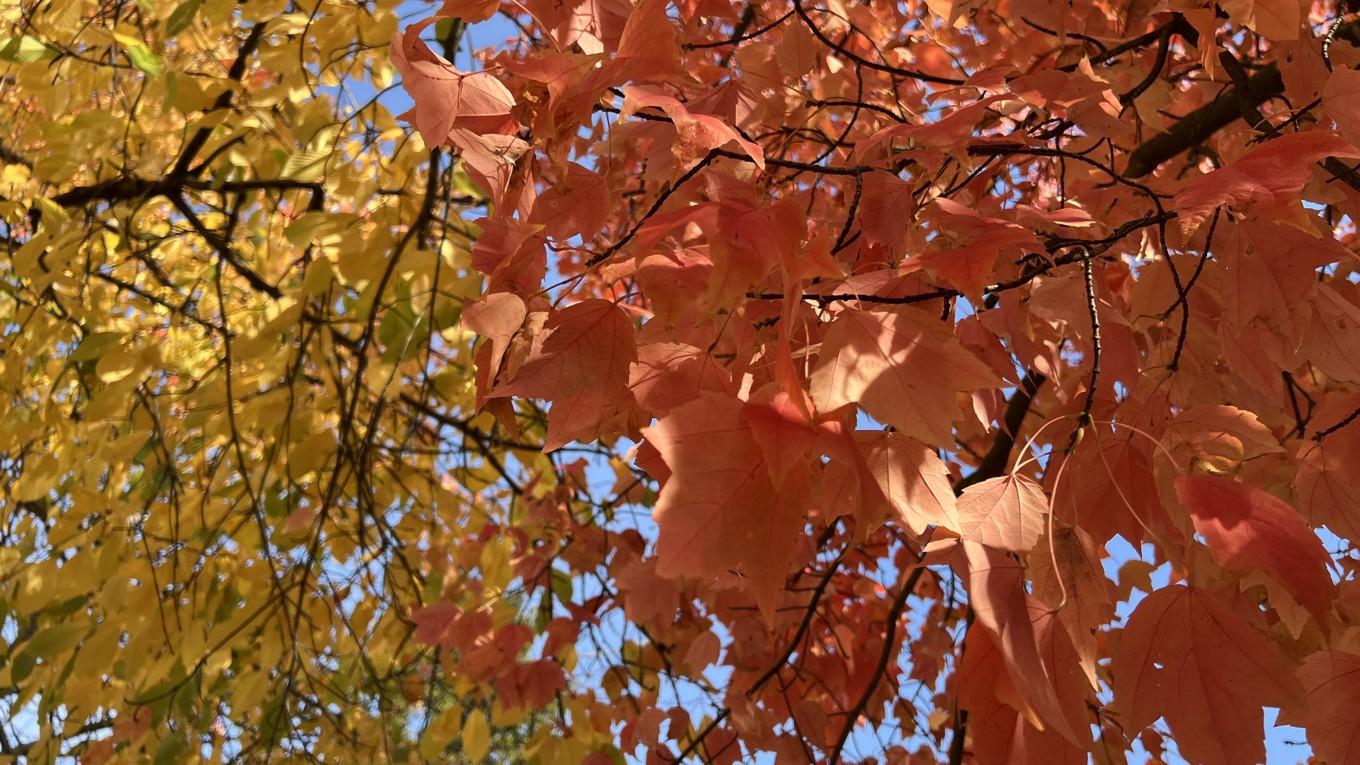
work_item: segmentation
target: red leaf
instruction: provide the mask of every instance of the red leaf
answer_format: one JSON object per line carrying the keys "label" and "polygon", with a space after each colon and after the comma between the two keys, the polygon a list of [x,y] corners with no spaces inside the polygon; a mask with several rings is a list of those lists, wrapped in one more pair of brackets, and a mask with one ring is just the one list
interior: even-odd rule
{"label": "red leaf", "polygon": [[933,449],[897,433],[872,432],[856,434],[856,441],[879,489],[897,518],[916,534],[922,534],[929,525],[942,526],[956,532],[960,526],[954,493],[951,486],[949,471]]}
{"label": "red leaf", "polygon": [[1078,527],[1056,527],[1052,539],[1042,539],[1028,558],[1033,597],[1057,610],[1057,616],[1066,629],[1091,687],[1098,687],[1097,662],[1101,657],[1097,636],[1099,628],[1115,616],[1115,599],[1112,586],[1101,565],[1101,557],[1089,535]]}
{"label": "red leaf", "polygon": [[1283,706],[1301,698],[1302,692],[1291,666],[1276,646],[1206,591],[1176,585],[1157,590],[1139,604],[1122,632],[1111,669],[1116,702],[1125,732],[1131,735],[1164,716],[1185,758],[1206,765],[1234,765],[1265,761],[1261,706]]}
{"label": "red leaf", "polygon": [[499,370],[506,351],[514,334],[521,328],[527,315],[525,304],[518,296],[508,292],[489,293],[477,300],[465,303],[462,314],[462,323],[469,329],[490,340],[491,346],[489,365],[489,379],[493,379]]}
{"label": "red leaf", "polygon": [[[1295,500],[1310,524],[1327,526],[1333,533],[1351,539],[1360,539],[1360,486],[1353,478],[1360,470],[1360,426],[1353,424],[1334,432],[1319,442],[1307,443],[1301,450],[1298,467],[1292,483]],[[1320,407],[1311,424],[1318,433],[1332,428],[1346,416],[1360,407],[1360,395],[1333,397]]]}
{"label": "red leaf", "polygon": [[623,310],[610,301],[594,299],[577,303],[552,313],[545,327],[546,336],[540,349],[521,367],[514,380],[496,389],[494,396],[520,395],[556,400],[566,395],[597,389],[617,390],[626,386],[630,364],[637,359],[633,322]]}
{"label": "red leaf", "polygon": [[1298,671],[1307,699],[1304,724],[1308,731],[1308,741],[1316,755],[1329,765],[1360,765],[1360,688],[1360,655],[1336,650],[1316,652],[1308,657]]}
{"label": "red leaf", "polygon": [[458,18],[470,23],[475,23],[487,20],[496,14],[500,6],[500,0],[445,0],[438,14],[442,17]]}
{"label": "red leaf", "polygon": [[818,438],[818,431],[808,420],[801,409],[785,394],[780,392],[767,403],[748,402],[743,408],[742,416],[761,450],[770,473],[771,480],[777,485],[783,482],[791,470],[801,467],[806,471],[808,456]]}
{"label": "red leaf", "polygon": [[859,403],[868,414],[919,440],[936,445],[952,444],[952,423],[958,411],[954,392],[992,387],[1002,384],[985,364],[960,345],[947,326],[917,310],[873,311],[847,309],[833,322],[823,341],[820,360],[811,380],[811,393],[819,411],[830,412],[850,403]]}
{"label": "red leaf", "polygon": [[634,81],[657,80],[664,81],[681,79],[686,76],[682,66],[684,58],[676,30],[667,15],[668,0],[642,0],[629,14],[621,35],[615,65],[627,74],[628,78]]}
{"label": "red leaf", "polygon": [[1080,740],[1069,724],[1058,697],[1050,672],[1060,668],[1046,668],[1041,657],[1031,621],[1029,599],[1025,589],[1024,569],[1021,563],[1001,552],[970,541],[961,544],[968,568],[968,594],[978,623],[990,631],[1009,671],[1009,676],[1016,694],[1013,704],[1034,727],[1043,730],[1051,729],[1069,742],[1075,743]]}
{"label": "red leaf", "polygon": [[730,373],[717,362],[710,353],[696,347],[679,343],[651,343],[638,347],[638,360],[632,365],[628,384],[639,406],[652,416],[661,416],[673,409],[696,398],[705,391],[735,395]]}
{"label": "red leaf", "polygon": [[629,397],[626,385],[630,365],[637,357],[632,319],[614,303],[604,300],[587,300],[552,313],[545,328],[546,338],[510,381],[494,388],[488,397],[524,396],[544,399],[554,402],[549,417],[549,434],[543,449],[548,452],[576,439],[594,438],[611,417],[619,416]]}
{"label": "red leaf", "polygon": [[1255,206],[1278,209],[1291,205],[1297,206],[1300,192],[1313,170],[1313,164],[1330,156],[1349,158],[1360,157],[1360,152],[1332,132],[1318,130],[1297,133],[1289,133],[1259,146],[1232,164],[1191,180],[1173,200],[1181,225],[1187,232],[1195,229],[1220,206],[1230,205],[1243,210]]}
{"label": "red leaf", "polygon": [[1044,525],[1048,510],[1048,501],[1041,487],[1031,479],[1023,475],[1012,474],[986,480],[965,489],[958,501],[959,533],[965,539],[993,547],[1024,553],[1032,548],[1044,532]]}
{"label": "red leaf", "polygon": [[1065,702],[1063,710],[1075,734],[1080,737],[1081,747],[1051,729],[1039,730],[1024,719],[1015,706],[1022,697],[1009,674],[1002,653],[988,630],[969,630],[958,675],[960,705],[968,711],[968,734],[978,761],[984,763],[1031,763],[1035,764],[1086,763],[1090,737],[1087,727],[1089,713],[1085,705],[1092,692],[1077,667],[1078,659],[1066,634],[1043,604],[1031,603],[1029,614],[1040,651],[1055,677],[1058,696]]}
{"label": "red leaf", "polygon": [[1330,559],[1321,542],[1294,509],[1274,496],[1248,485],[1211,475],[1193,475],[1177,478],[1175,485],[1178,498],[1190,513],[1197,532],[1204,536],[1214,557],[1221,565],[1240,573],[1260,570],[1280,581],[1298,601],[1310,610],[1325,630],[1329,624],[1328,612],[1336,591],[1327,570]]}
{"label": "red leaf", "polygon": [[447,60],[431,51],[418,35],[437,19],[431,18],[410,27],[403,33],[393,35],[390,55],[403,78],[403,85],[415,103],[413,120],[428,146],[439,146],[447,142],[452,128],[464,128],[476,133],[514,133],[515,120],[509,115],[515,99],[500,81],[486,72],[472,73],[460,72]]}
{"label": "red leaf", "polygon": [[731,397],[707,393],[680,407],[642,431],[647,441],[655,446],[671,473],[662,488],[653,516],[659,526],[657,574],[709,579],[730,570],[740,570],[750,582],[750,588],[767,620],[772,618],[790,564],[797,537],[803,527],[802,501],[807,493],[807,471],[793,471],[783,485],[774,485],[761,448],[742,415],[744,403]]}
{"label": "red leaf", "polygon": [[1349,67],[1336,67],[1329,76],[1322,95],[1324,109],[1334,119],[1340,134],[1353,144],[1360,142],[1360,72]]}
{"label": "red leaf", "polygon": [[522,295],[532,295],[538,290],[546,273],[546,261],[543,237],[539,226],[527,224],[512,218],[481,218],[475,222],[482,228],[471,253],[473,267],[489,276],[488,291],[510,291]]}
{"label": "red leaf", "polygon": [[641,86],[625,86],[625,98],[621,116],[628,116],[646,108],[655,108],[660,110],[674,123],[675,135],[672,152],[683,165],[697,160],[710,150],[734,143],[763,170],[765,166],[763,152],[760,146],[744,138],[732,127],[717,117],[705,114],[691,112],[684,103],[657,90]]}

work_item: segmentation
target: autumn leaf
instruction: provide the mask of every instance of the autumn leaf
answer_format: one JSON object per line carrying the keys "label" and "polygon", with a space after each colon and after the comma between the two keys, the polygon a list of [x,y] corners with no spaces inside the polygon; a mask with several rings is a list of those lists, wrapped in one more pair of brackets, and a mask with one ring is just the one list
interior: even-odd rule
{"label": "autumn leaf", "polygon": [[1226,567],[1243,572],[1260,570],[1280,581],[1298,601],[1308,607],[1325,630],[1329,622],[1328,611],[1335,592],[1328,569],[1330,558],[1322,544],[1294,509],[1270,494],[1242,483],[1211,475],[1193,475],[1177,478],[1175,486],[1177,495],[1191,515],[1196,531],[1204,537],[1216,560]]}
{"label": "autumn leaf", "polygon": [[405,29],[404,33],[394,34],[391,46],[393,61],[402,74],[404,86],[415,102],[413,121],[429,146],[440,146],[448,141],[450,131],[457,127],[480,133],[513,132],[514,121],[509,112],[515,102],[511,93],[493,76],[484,72],[462,73],[444,58],[432,52],[418,35],[435,20],[428,19]]}
{"label": "autumn leaf", "polygon": [[644,86],[628,86],[624,89],[625,97],[622,115],[627,116],[644,109],[657,109],[666,115],[674,125],[675,135],[672,151],[683,165],[698,159],[706,152],[732,144],[740,148],[759,168],[764,169],[764,155],[760,146],[746,139],[732,127],[715,116],[693,112],[679,101],[657,90]]}
{"label": "autumn leaf", "polygon": [[1355,14],[1283,0],[1170,3],[941,0],[885,2],[435,0],[376,4],[140,0],[137,4],[30,3],[0,17],[0,586],[1,759],[159,762],[233,754],[324,762],[829,762],[1119,763],[1128,758],[1255,764],[1265,759],[1262,707],[1304,730],[1315,759],[1351,761],[1359,588],[1349,572],[1360,536],[1360,277]]}
{"label": "autumn leaf", "polygon": [[488,397],[531,396],[550,400],[554,404],[549,417],[549,433],[543,448],[550,451],[578,439],[595,437],[617,412],[617,407],[626,396],[629,367],[637,358],[631,320],[620,308],[606,300],[590,300],[553,312],[545,327],[546,337],[519,369],[513,378],[490,391]]}
{"label": "autumn leaf", "polygon": [[1360,721],[1354,714],[1360,695],[1360,656],[1348,652],[1332,650],[1315,652],[1304,660],[1297,672],[1306,696],[1306,715],[1304,720],[1313,750],[1327,762],[1348,765],[1356,762],[1360,744]]}
{"label": "autumn leaf", "polygon": [[[1112,584],[1106,576],[1101,561],[1102,557],[1088,534],[1079,527],[1059,527],[1054,527],[1052,536],[1041,539],[1029,558],[1029,570],[1034,598],[1056,610],[1057,619],[1065,628],[1089,684],[1095,689],[1099,686],[1097,663],[1101,657],[1100,628],[1114,617],[1116,597]],[[1120,569],[1121,585],[1130,578],[1128,569]],[[1137,564],[1135,559],[1124,565]]]}
{"label": "autumn leaf", "polygon": [[502,292],[489,294],[464,306],[462,320],[466,327],[488,339],[492,345],[489,365],[491,378],[499,370],[513,335],[521,328],[527,316],[525,304],[519,297],[511,293]]}
{"label": "autumn leaf", "polygon": [[929,445],[947,442],[952,420],[958,415],[954,392],[992,387],[1001,384],[990,370],[955,340],[943,325],[914,310],[869,311],[848,308],[833,322],[822,344],[821,357],[811,379],[811,394],[820,411],[832,411],[856,402],[870,415]]}
{"label": "autumn leaf", "polygon": [[986,480],[967,487],[958,500],[959,532],[965,539],[1000,549],[1022,552],[1030,550],[1044,532],[1044,525],[1048,512],[1048,501],[1041,487],[1031,479],[1018,473]]}
{"label": "autumn leaf", "polygon": [[1260,706],[1285,706],[1298,701],[1303,693],[1286,658],[1273,643],[1210,592],[1175,584],[1158,590],[1142,600],[1122,631],[1111,669],[1116,701],[1126,730],[1138,730],[1164,716],[1184,755],[1192,761],[1214,764],[1262,761],[1265,756]]}
{"label": "autumn leaf", "polygon": [[961,526],[947,468],[932,449],[899,434],[889,433],[857,433],[856,440],[874,480],[896,519],[916,534],[923,534],[928,526],[938,525],[959,533]]}
{"label": "autumn leaf", "polygon": [[803,527],[801,500],[805,497],[807,473],[793,471],[783,483],[773,484],[772,472],[754,433],[743,416],[744,405],[735,398],[708,393],[672,411],[642,433],[657,450],[671,472],[662,488],[653,516],[659,528],[657,573],[663,576],[712,577],[730,570],[740,570],[751,582],[752,593],[767,619],[772,618],[792,556],[797,534]]}
{"label": "autumn leaf", "polygon": [[1215,171],[1192,180],[1171,202],[1178,211],[1181,228],[1188,232],[1194,230],[1219,207],[1228,205],[1245,210],[1257,207],[1270,210],[1279,210],[1297,202],[1299,193],[1313,170],[1313,163],[1330,156],[1348,158],[1360,157],[1360,151],[1333,133],[1315,130],[1288,134],[1253,149],[1237,161]]}
{"label": "autumn leaf", "polygon": [[1335,68],[1328,78],[1323,94],[1323,106],[1335,122],[1339,132],[1352,146],[1360,142],[1360,107],[1357,107],[1357,98],[1360,98],[1360,72],[1347,67]]}
{"label": "autumn leaf", "polygon": [[1081,740],[1068,721],[1058,697],[1052,673],[1066,668],[1049,668],[1044,665],[1031,619],[1029,598],[1025,591],[1022,565],[1000,551],[969,541],[963,541],[962,555],[966,561],[970,602],[979,624],[988,630],[1005,665],[1015,696],[1011,703],[1024,717],[1028,724],[1041,731],[1051,730],[1063,739],[1074,744]]}

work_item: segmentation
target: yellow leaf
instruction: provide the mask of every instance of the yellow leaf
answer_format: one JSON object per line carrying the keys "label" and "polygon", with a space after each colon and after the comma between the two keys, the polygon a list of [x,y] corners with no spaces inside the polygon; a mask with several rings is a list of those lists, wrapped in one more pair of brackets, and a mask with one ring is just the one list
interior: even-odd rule
{"label": "yellow leaf", "polygon": [[465,752],[473,762],[479,762],[485,758],[490,750],[490,729],[485,713],[480,710],[474,710],[469,715],[464,725],[462,741]]}
{"label": "yellow leaf", "polygon": [[96,364],[96,373],[101,382],[108,383],[113,383],[128,377],[136,370],[141,354],[140,349],[131,349],[124,346],[120,346],[104,354]]}
{"label": "yellow leaf", "polygon": [[427,728],[419,743],[419,751],[422,757],[428,760],[435,760],[444,750],[450,741],[459,735],[461,728],[461,708],[454,707],[446,710],[438,715]]}

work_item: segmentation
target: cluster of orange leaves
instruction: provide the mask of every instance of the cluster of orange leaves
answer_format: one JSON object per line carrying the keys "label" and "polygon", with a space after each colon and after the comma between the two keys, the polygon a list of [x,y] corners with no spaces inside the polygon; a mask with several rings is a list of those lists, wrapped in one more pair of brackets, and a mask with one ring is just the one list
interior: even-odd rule
{"label": "cluster of orange leaves", "polygon": [[[1232,3],[1004,2],[600,2],[573,6],[528,0],[521,5],[451,2],[440,13],[478,22],[501,8],[524,23],[524,36],[469,74],[428,51],[415,24],[392,42],[426,143],[453,146],[493,202],[472,255],[486,287],[461,320],[484,339],[477,355],[478,403],[512,433],[521,429],[516,400],[549,401],[544,450],[579,442],[633,443],[619,496],[650,505],[656,533],[614,532],[561,515],[579,565],[605,565],[612,581],[584,618],[616,608],[651,641],[649,669],[702,685],[713,662],[729,668],[712,709],[668,702],[644,681],[640,707],[619,706],[626,748],[645,746],[649,763],[693,755],[724,763],[764,749],[790,762],[849,758],[864,727],[887,740],[873,761],[1079,762],[1119,760],[1136,739],[1157,757],[1170,738],[1190,762],[1249,763],[1263,760],[1262,707],[1280,707],[1326,763],[1357,762],[1360,592],[1350,540],[1360,523],[1360,497],[1348,477],[1360,464],[1360,296],[1352,234],[1360,200],[1347,159],[1360,158],[1351,21],[1324,3],[1260,0]],[[1241,110],[1203,136],[1178,126],[1215,110],[1218,99],[1241,101]],[[471,616],[435,605],[423,613],[447,646]],[[657,721],[700,712],[705,724],[672,723],[668,742]],[[1183,144],[1156,156],[1156,139]],[[1284,93],[1259,91],[1273,75]]]}

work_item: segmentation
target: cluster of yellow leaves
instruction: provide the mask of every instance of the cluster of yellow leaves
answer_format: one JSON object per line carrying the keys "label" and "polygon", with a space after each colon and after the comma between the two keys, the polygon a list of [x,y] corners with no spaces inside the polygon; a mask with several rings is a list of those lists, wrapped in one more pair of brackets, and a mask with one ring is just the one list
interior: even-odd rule
{"label": "cluster of yellow leaves", "polygon": [[352,762],[415,761],[452,747],[479,761],[493,746],[493,727],[523,722],[492,704],[489,689],[441,672],[430,648],[411,642],[410,611],[439,598],[490,610],[497,625],[518,619],[505,549],[484,576],[479,531],[502,514],[496,499],[506,487],[487,422],[459,419],[471,406],[471,335],[458,325],[463,301],[481,290],[461,209],[482,202],[458,164],[401,128],[383,96],[395,81],[386,46],[398,23],[398,3],[165,0],[18,3],[0,11],[0,233],[0,632],[0,761],[79,756],[84,763],[263,758],[280,751]]}

